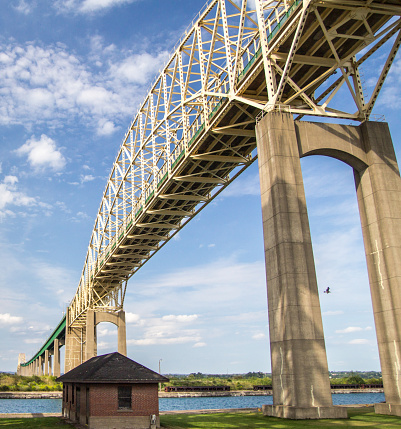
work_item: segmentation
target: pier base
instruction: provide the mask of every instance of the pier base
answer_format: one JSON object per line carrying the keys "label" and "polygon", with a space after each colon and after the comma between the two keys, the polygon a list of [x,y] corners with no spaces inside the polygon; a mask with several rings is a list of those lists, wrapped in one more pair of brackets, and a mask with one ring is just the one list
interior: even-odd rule
{"label": "pier base", "polygon": [[401,405],[399,404],[381,403],[377,403],[379,404],[375,404],[375,413],[378,414],[401,416]]}
{"label": "pier base", "polygon": [[263,405],[262,408],[263,415],[266,416],[290,419],[298,420],[305,419],[343,419],[348,418],[347,412],[346,408],[342,407],[328,406],[330,407],[297,407],[281,405]]}

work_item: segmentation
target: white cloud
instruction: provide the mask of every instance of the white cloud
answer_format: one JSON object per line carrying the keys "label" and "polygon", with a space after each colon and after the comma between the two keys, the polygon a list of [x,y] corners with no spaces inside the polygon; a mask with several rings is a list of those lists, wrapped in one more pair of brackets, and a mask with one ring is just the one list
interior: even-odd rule
{"label": "white cloud", "polygon": [[355,345],[362,345],[369,344],[372,342],[366,339],[355,339],[350,341],[349,340],[348,344]]}
{"label": "white cloud", "polygon": [[253,335],[252,334],[252,338],[256,340],[261,340],[266,338],[266,334],[262,333],[257,333]]}
{"label": "white cloud", "polygon": [[100,120],[96,130],[98,135],[101,136],[107,136],[112,134],[118,129],[112,121],[106,121],[102,120],[101,122]]}
{"label": "white cloud", "polygon": [[95,180],[95,177],[92,175],[81,175],[81,179],[80,177],[81,183],[84,183],[89,182]]}
{"label": "white cloud", "polygon": [[7,209],[3,210],[8,206],[29,206],[36,205],[37,203],[36,199],[28,196],[24,193],[17,190],[18,177],[9,175],[11,176],[5,176],[5,177],[2,183],[0,183],[0,219],[8,215],[12,215],[14,213]]}
{"label": "white cloud", "polygon": [[197,344],[196,342],[193,346],[194,348],[198,348],[207,346],[208,345],[204,342],[198,342]]}
{"label": "white cloud", "polygon": [[85,14],[89,14],[101,11],[109,8],[126,4],[132,3],[138,0],[58,0],[54,3],[54,7],[60,12],[67,13],[69,12]]}
{"label": "white cloud", "polygon": [[29,269],[32,274],[47,293],[51,292],[55,299],[61,304],[63,304],[68,301],[72,297],[76,287],[76,273],[67,269],[62,266],[52,265],[48,263],[34,259],[25,261],[26,269]]}
{"label": "white cloud", "polygon": [[324,316],[330,316],[343,315],[344,313],[344,311],[342,310],[328,310],[330,311],[326,311],[321,314]]}
{"label": "white cloud", "polygon": [[347,327],[347,328],[340,330],[336,330],[335,332],[340,334],[349,333],[358,332],[364,330],[360,327]]}
{"label": "white cloud", "polygon": [[[383,108],[383,106],[390,106],[394,109],[399,108],[401,105],[400,97],[401,99],[401,92],[400,88],[401,84],[401,57],[398,55],[393,63],[391,68],[389,74],[386,79],[386,82],[381,92],[380,97],[377,102],[377,105]],[[371,80],[372,86],[376,84],[378,75],[374,77],[376,78]],[[376,68],[378,74],[380,72],[380,66]]]}
{"label": "white cloud", "polygon": [[35,6],[35,2],[33,0],[30,5],[24,0],[20,0],[19,3],[13,8],[16,10],[20,13],[27,15],[32,12],[32,11]]}
{"label": "white cloud", "polygon": [[43,342],[43,338],[29,338],[24,340],[24,343],[29,344],[39,344]]}
{"label": "white cloud", "polygon": [[162,317],[162,320],[171,322],[170,321],[182,323],[189,323],[195,321],[198,317],[198,315],[194,314],[192,315],[167,315]]}
{"label": "white cloud", "polygon": [[173,344],[196,343],[201,342],[202,336],[199,329],[189,329],[183,328],[183,325],[194,322],[198,319],[198,315],[167,315],[160,317],[162,318],[149,316],[142,319],[136,314],[129,313],[128,320],[126,315],[126,320],[132,321],[144,327],[142,338],[132,339],[127,341],[128,344],[145,346],[158,344],[163,345]]}
{"label": "white cloud", "polygon": [[34,170],[42,170],[48,168],[50,168],[55,171],[59,171],[63,169],[66,163],[66,161],[61,152],[57,149],[55,141],[45,135],[43,133],[38,141],[33,137],[18,149],[16,151],[17,154],[21,156],[26,155],[29,163]]}
{"label": "white cloud", "polygon": [[11,316],[11,314],[9,313],[3,313],[5,314],[0,314],[0,326],[3,325],[12,325],[22,323],[23,319],[22,317],[16,316]]}
{"label": "white cloud", "polygon": [[126,323],[139,323],[140,321],[140,316],[137,314],[131,313],[126,311],[125,316]]}
{"label": "white cloud", "polygon": [[[242,289],[246,284],[258,288],[260,284],[264,285],[265,279],[265,266],[264,261],[259,261],[248,263],[242,263],[230,258],[228,259],[220,259],[215,262],[208,264],[186,268],[149,279],[144,283],[137,284],[137,288],[144,294],[159,294],[158,288],[171,288],[176,290],[179,288],[195,288],[204,291],[210,287],[213,287],[213,298],[215,302],[221,298],[226,300],[227,293],[233,293],[238,287]],[[227,292],[224,286],[228,287]]]}
{"label": "white cloud", "polygon": [[199,344],[201,337],[196,335],[194,336],[182,336],[163,338],[153,337],[155,338],[134,339],[128,340],[126,344],[133,345],[145,346],[154,345],[167,345],[182,344],[194,342]]}
{"label": "white cloud", "polygon": [[168,51],[162,51],[154,56],[148,53],[143,53],[131,56],[118,63],[111,66],[110,70],[111,76],[116,76],[121,79],[121,81],[128,83],[145,84],[150,76],[156,75],[162,65],[168,58]]}
{"label": "white cloud", "polygon": [[[102,136],[111,135],[119,128],[118,122],[128,120],[135,111],[142,100],[149,81],[153,79],[169,55],[164,51],[152,55],[145,52],[137,54],[129,50],[117,50],[111,45],[102,47],[102,38],[96,37],[91,47],[93,51],[89,58],[81,58],[67,50],[66,46],[59,44],[42,47],[31,42],[21,46],[15,42],[1,45],[0,64],[0,125],[20,124],[28,129],[45,123],[49,126],[61,128],[67,126],[77,119],[86,126],[96,129],[97,134]],[[73,5],[74,1],[63,3]]]}
{"label": "white cloud", "polygon": [[109,330],[106,328],[97,328],[96,332],[97,334],[97,336],[102,337],[110,335],[115,335],[115,331]]}

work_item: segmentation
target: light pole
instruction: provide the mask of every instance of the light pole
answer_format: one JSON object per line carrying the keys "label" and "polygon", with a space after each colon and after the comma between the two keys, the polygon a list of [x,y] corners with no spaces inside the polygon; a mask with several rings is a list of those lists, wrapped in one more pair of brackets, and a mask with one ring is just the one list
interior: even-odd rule
{"label": "light pole", "polygon": [[[159,359],[159,373],[161,376],[161,363],[162,359]],[[161,392],[161,383],[159,383],[159,389]]]}

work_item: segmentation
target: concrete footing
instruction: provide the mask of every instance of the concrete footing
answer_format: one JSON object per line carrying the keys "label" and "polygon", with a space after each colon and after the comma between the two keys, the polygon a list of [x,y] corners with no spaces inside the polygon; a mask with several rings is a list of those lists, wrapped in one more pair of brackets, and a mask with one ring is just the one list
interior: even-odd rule
{"label": "concrete footing", "polygon": [[401,404],[400,404],[378,403],[380,404],[375,404],[374,409],[375,407],[375,413],[380,414],[391,415],[400,416],[401,418]]}
{"label": "concrete footing", "polygon": [[344,419],[348,418],[347,409],[343,407],[338,407],[334,406],[328,407],[298,407],[279,405],[262,405],[262,411],[264,416],[275,417],[290,419]]}

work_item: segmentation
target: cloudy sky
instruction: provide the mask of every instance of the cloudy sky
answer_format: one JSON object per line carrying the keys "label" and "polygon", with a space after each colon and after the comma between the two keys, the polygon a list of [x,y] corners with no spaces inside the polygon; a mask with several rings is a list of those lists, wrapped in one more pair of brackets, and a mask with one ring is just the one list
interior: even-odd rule
{"label": "cloudy sky", "polygon": [[[78,284],[92,229],[106,181],[124,134],[150,84],[187,26],[203,5],[203,0],[29,0],[3,1],[0,21],[0,371],[16,370],[18,353],[25,352],[28,358],[37,351],[59,321]],[[128,356],[157,371],[159,362],[164,373],[241,373],[251,371],[270,372],[266,289],[258,173],[256,162],[152,259],[130,280],[126,299]],[[347,165],[321,157],[312,157],[302,161],[318,278],[329,365],[330,370],[379,370],[375,332],[352,171]],[[400,160],[401,59],[397,57],[374,113],[384,114],[390,125],[397,154]],[[115,327],[103,323],[98,329],[99,353],[115,351],[117,343]],[[366,91],[372,91],[378,68],[368,68],[364,75]],[[329,295],[321,293],[329,285],[333,293]]]}

